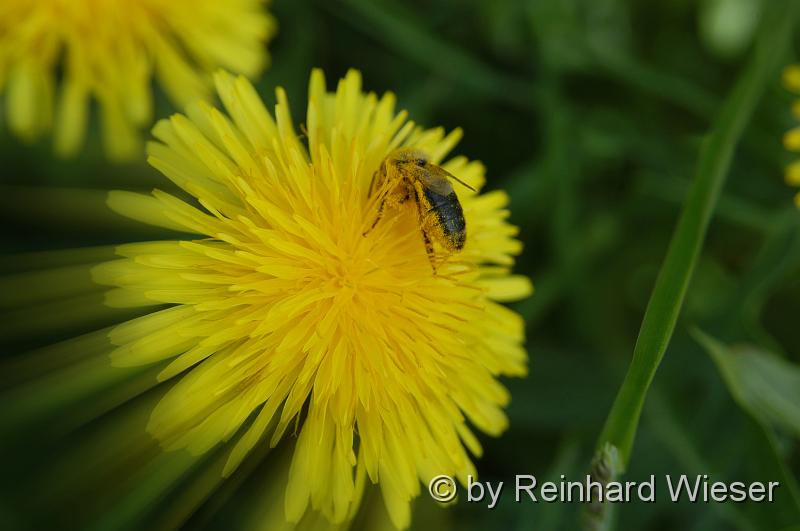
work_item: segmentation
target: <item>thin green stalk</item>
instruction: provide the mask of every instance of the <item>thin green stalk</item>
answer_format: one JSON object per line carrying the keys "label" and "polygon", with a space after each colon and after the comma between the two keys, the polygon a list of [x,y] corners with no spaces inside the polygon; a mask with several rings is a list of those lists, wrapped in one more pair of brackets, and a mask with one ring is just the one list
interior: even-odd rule
{"label": "thin green stalk", "polygon": [[761,32],[752,57],[725,101],[700,151],[695,179],[691,186],[666,256],[658,276],[645,313],[629,369],[609,414],[597,445],[598,452],[609,445],[617,449],[619,458],[617,473],[624,472],[629,461],[640,416],[647,392],[672,336],[695,264],[700,253],[711,217],[717,204],[736,146],[768,80],[776,78],[777,62],[782,59],[791,31],[796,3],[788,1],[772,1],[761,22]]}

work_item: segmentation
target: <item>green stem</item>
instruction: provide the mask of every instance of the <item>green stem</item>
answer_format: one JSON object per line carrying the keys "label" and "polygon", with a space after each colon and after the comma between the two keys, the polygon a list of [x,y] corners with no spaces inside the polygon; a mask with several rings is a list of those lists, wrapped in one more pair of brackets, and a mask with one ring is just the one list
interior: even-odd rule
{"label": "green stem", "polygon": [[620,472],[624,471],[628,464],[646,394],[671,338],[696,262],[701,250],[709,224],[731,163],[736,146],[768,80],[777,78],[776,69],[790,37],[796,3],[788,1],[774,1],[770,5],[761,22],[761,32],[751,59],[724,103],[700,151],[696,175],[684,204],[682,212],[657,279],[643,319],[630,366],[607,419],[597,445],[598,452],[609,444],[618,448]]}

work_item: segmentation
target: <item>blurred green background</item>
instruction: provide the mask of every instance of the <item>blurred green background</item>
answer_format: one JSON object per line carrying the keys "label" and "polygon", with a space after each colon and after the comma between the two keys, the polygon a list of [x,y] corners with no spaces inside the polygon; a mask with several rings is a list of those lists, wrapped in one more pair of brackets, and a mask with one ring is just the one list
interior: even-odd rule
{"label": "blurred green background", "polygon": [[[296,121],[302,120],[310,68],[323,67],[330,86],[351,67],[362,71],[366,90],[395,92],[413,120],[426,126],[463,127],[465,136],[455,152],[486,163],[490,189],[506,188],[525,249],[515,269],[535,280],[535,296],[514,306],[527,321],[530,377],[506,382],[512,393],[510,430],[498,439],[482,438],[486,455],[476,463],[483,481],[513,481],[514,474],[576,478],[587,471],[598,436],[629,363],[646,305],[696,167],[701,142],[751,52],[759,14],[770,0],[437,0],[275,0],[273,8],[281,33],[270,47],[274,63],[257,85],[267,102],[274,103],[274,85],[286,87]],[[120,375],[69,369],[92,361],[85,344],[41,350],[48,345],[113,324],[132,314],[101,308],[101,289],[92,285],[81,264],[112,256],[111,244],[161,237],[161,233],[109,213],[103,205],[106,189],[148,190],[167,182],[143,163],[118,166],[105,162],[95,130],[84,155],[68,162],[54,158],[48,141],[25,147],[4,130],[0,135],[2,263],[3,406],[0,529],[47,525],[51,528],[142,529],[174,528],[237,529],[264,499],[252,499],[267,458],[221,488],[212,481],[215,455],[193,464],[170,462],[141,469],[157,452],[142,441],[137,459],[105,442],[126,439],[115,418],[142,419],[160,391],[151,389],[131,405],[126,399],[146,389],[153,370],[128,371]],[[794,191],[783,183],[783,167],[793,158],[782,149],[781,135],[792,126],[791,101],[776,71],[741,139],[672,341],[649,393],[626,479],[642,480],[651,475],[708,474],[719,480],[768,481],[800,474],[798,378],[762,387],[785,393],[782,415],[796,418],[772,424],[734,399],[716,364],[690,332],[696,327],[727,345],[746,343],[793,363],[791,375],[800,359],[800,215],[792,203]],[[776,504],[712,504],[632,503],[616,507],[615,529],[677,530],[788,529],[800,524],[800,511],[787,486]],[[493,511],[461,499],[454,507],[438,508],[422,495],[415,506],[414,529],[578,530],[583,508],[578,504],[517,504],[507,495]],[[38,271],[56,265],[64,276],[59,290],[43,289]],[[159,93],[157,116],[175,112]],[[795,54],[775,49],[779,64],[792,63]],[[116,456],[128,456],[114,469],[102,468]],[[35,253],[93,246],[79,253]],[[213,485],[201,496],[196,485]],[[43,368],[52,379],[36,380]]]}

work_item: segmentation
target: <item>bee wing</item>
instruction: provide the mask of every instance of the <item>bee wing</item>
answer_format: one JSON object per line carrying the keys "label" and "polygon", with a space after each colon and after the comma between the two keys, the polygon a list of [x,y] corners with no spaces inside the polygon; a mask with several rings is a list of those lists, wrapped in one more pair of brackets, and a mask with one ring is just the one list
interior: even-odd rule
{"label": "bee wing", "polygon": [[431,168],[434,174],[440,177],[452,179],[473,192],[477,192],[478,191],[468,184],[453,175],[440,166],[430,164]]}

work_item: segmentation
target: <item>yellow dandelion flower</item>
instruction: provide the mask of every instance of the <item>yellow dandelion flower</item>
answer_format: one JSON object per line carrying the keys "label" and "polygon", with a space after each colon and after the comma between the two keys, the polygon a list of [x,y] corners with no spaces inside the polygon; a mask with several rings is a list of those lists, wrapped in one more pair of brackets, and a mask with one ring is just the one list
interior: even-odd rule
{"label": "yellow dandelion flower", "polygon": [[[783,83],[786,88],[796,94],[800,94],[800,65],[791,65],[784,69],[783,76]],[[783,141],[785,148],[793,152],[800,152],[800,125],[788,131],[784,136]],[[800,187],[800,159],[788,165],[785,172],[785,176],[786,182],[790,185]],[[792,113],[796,119],[800,120],[800,100],[796,100],[792,107]],[[795,195],[795,203],[800,208],[800,193]]]}
{"label": "yellow dandelion flower", "polygon": [[[478,457],[482,449],[470,426],[496,436],[508,426],[503,409],[510,395],[496,377],[526,375],[523,319],[498,302],[520,299],[532,291],[527,278],[510,274],[514,256],[521,250],[516,228],[507,223],[507,195],[500,190],[483,194],[458,189],[469,233],[463,251],[452,255],[437,247],[437,273],[430,265],[413,207],[391,209],[370,233],[363,235],[376,216],[376,200],[369,197],[371,177],[389,153],[400,147],[416,147],[438,165],[459,140],[462,132],[418,128],[396,109],[394,96],[362,93],[360,74],[352,70],[331,94],[320,71],[311,75],[308,110],[302,137],[295,131],[284,91],[278,88],[274,119],[246,79],[218,73],[215,85],[228,115],[202,101],[154,127],[155,142],[148,146],[150,163],[197,201],[188,202],[157,189],[151,196],[122,192],[111,193],[108,204],[122,214],[198,237],[120,246],[121,259],[97,267],[96,280],[113,286],[107,301],[116,306],[172,305],[116,327],[111,334],[116,365],[132,365],[169,360],[159,378],[177,380],[152,413],[148,428],[167,448],[184,448],[200,454],[222,441],[237,438],[224,471],[229,475],[256,444],[277,444],[291,425],[298,431],[285,497],[285,517],[297,523],[310,507],[336,523],[353,515],[366,480],[379,484],[389,514],[398,529],[410,524],[409,502],[434,475],[451,474],[463,480],[475,471],[467,450]],[[440,166],[478,191],[484,185],[484,166],[456,156]]]}
{"label": "yellow dandelion flower", "polygon": [[23,140],[32,141],[53,130],[56,152],[69,156],[79,150],[84,140],[91,100],[98,102],[106,152],[113,159],[125,159],[137,155],[140,144],[139,130],[152,124],[151,80],[154,74],[172,102],[182,108],[194,98],[206,97],[210,91],[210,73],[221,67],[252,77],[262,70],[267,60],[265,42],[275,31],[274,21],[263,9],[259,0],[49,0],[3,0],[0,4],[0,93],[4,93],[8,127]]}

